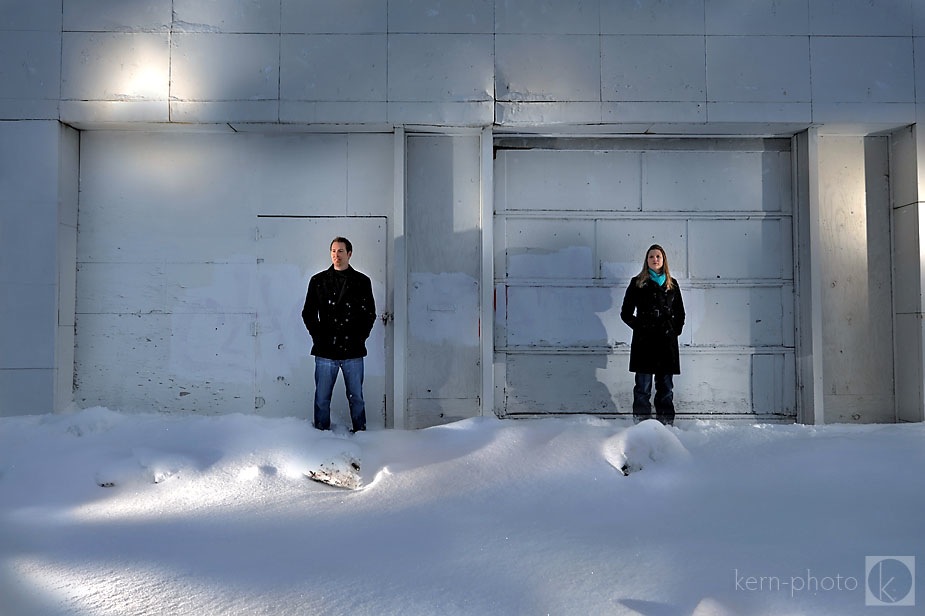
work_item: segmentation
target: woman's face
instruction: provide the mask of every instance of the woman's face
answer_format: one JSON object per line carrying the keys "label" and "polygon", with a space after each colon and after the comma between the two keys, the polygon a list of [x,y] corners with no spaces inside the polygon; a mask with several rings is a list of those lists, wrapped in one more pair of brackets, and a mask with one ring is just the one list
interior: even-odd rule
{"label": "woman's face", "polygon": [[663,257],[662,252],[656,249],[653,249],[648,252],[647,257],[647,263],[648,267],[658,273],[662,273],[661,272],[663,265]]}

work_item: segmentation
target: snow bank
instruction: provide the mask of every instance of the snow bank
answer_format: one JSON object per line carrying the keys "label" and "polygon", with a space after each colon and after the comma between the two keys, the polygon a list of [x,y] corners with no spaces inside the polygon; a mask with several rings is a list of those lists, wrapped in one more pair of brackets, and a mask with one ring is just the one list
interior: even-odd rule
{"label": "snow bank", "polygon": [[[486,417],[419,431],[372,431],[355,435],[319,433],[303,420],[234,415],[205,417],[125,414],[97,408],[72,414],[0,419],[0,591],[4,615],[218,614],[602,614],[685,615],[865,614],[868,556],[925,554],[921,518],[925,505],[925,432],[922,425],[860,426],[752,426],[699,422],[678,428],[585,418],[504,421]],[[304,473],[344,449],[362,459],[362,489],[344,490],[308,481]]]}

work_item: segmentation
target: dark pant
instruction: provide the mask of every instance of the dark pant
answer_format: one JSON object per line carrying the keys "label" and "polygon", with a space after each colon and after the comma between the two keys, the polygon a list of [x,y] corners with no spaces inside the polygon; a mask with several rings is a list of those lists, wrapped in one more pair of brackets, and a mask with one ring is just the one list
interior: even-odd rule
{"label": "dark pant", "polygon": [[[673,402],[673,376],[669,374],[656,374],[655,379],[655,392],[654,403],[657,419],[664,424],[669,425],[673,424],[675,413]],[[652,417],[652,406],[650,402],[653,380],[653,374],[636,373],[635,378],[633,409],[634,420],[638,422]]]}
{"label": "dark pant", "polygon": [[364,358],[341,360],[332,360],[319,357],[315,357],[315,366],[314,427],[320,430],[330,430],[330,406],[334,386],[339,372],[343,372],[347,398],[349,406],[353,430],[366,430],[366,422],[365,405],[362,389],[364,377]]}

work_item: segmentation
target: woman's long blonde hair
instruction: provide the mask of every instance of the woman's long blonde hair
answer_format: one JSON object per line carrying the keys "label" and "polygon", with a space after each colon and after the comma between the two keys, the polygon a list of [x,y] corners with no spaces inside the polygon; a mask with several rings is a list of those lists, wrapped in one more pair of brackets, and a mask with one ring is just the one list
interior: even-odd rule
{"label": "woman's long blonde hair", "polygon": [[673,281],[670,272],[667,255],[664,249],[659,244],[652,244],[647,250],[644,257],[641,272],[634,278],[638,287],[643,287],[649,278],[649,269],[647,261],[649,253],[653,250],[657,250],[662,254],[663,261],[662,273],[666,276],[665,289],[673,289]]}

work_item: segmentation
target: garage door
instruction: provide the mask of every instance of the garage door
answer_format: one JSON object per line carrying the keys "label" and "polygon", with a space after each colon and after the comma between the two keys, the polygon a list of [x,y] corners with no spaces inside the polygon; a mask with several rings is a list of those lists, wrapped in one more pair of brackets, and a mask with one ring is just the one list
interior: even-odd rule
{"label": "garage door", "polygon": [[496,410],[507,416],[583,413],[610,416],[631,413],[633,376],[628,371],[630,331],[618,315],[628,281],[640,271],[647,246],[657,242],[666,248],[672,273],[682,287],[688,322],[681,337],[682,373],[675,381],[675,400],[679,417],[745,417],[789,421],[795,419],[794,284],[790,140],[784,139],[538,139],[509,137],[496,140],[495,179]]}
{"label": "garage door", "polygon": [[[387,217],[393,210],[394,136],[389,134],[342,135],[88,131],[82,134],[78,250],[75,399],[78,405],[153,412],[239,413],[310,418],[314,368],[300,314],[309,275],[330,265],[329,242],[336,235],[346,235],[354,244],[353,264],[371,276],[379,313],[386,313]],[[384,324],[377,320],[370,343],[365,387],[370,428],[383,425],[386,362]],[[333,408],[335,422],[344,415],[342,387],[339,383]]]}

